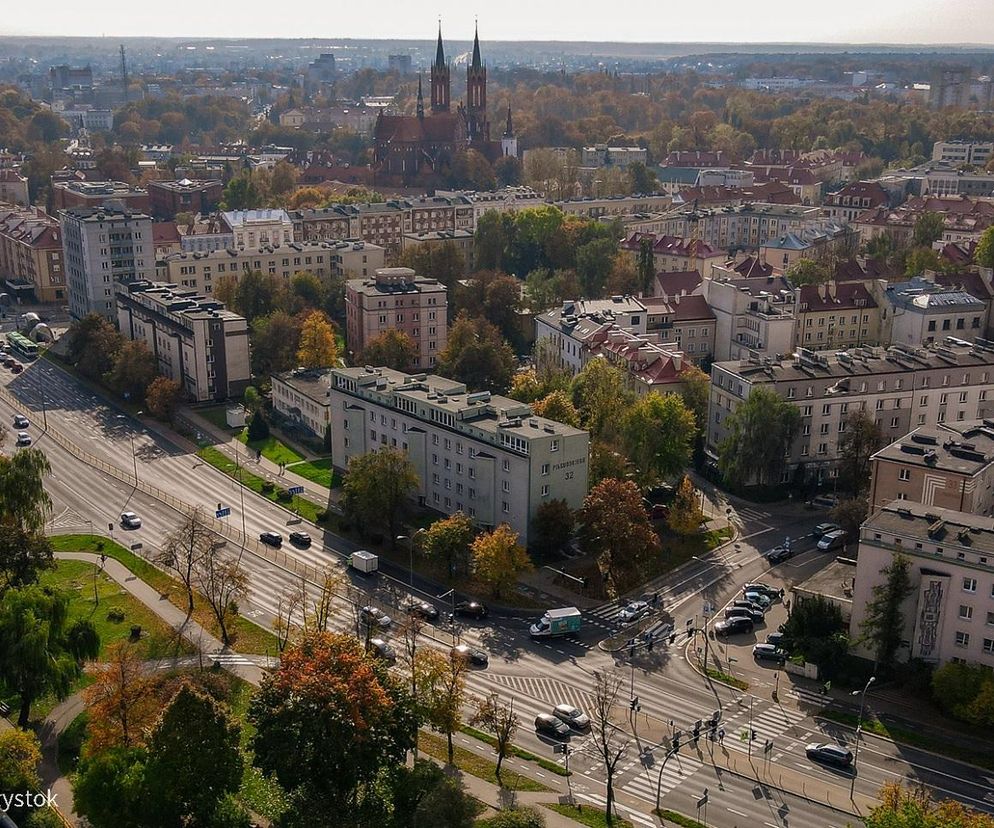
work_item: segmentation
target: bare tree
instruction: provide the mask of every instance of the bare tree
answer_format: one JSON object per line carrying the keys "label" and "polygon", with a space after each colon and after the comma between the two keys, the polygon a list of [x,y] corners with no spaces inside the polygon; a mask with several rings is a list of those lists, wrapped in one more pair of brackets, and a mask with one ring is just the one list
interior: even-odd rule
{"label": "bare tree", "polygon": [[340,573],[329,567],[322,572],[322,580],[316,586],[312,599],[308,601],[307,586],[305,581],[301,581],[302,606],[305,630],[323,632],[328,631],[331,619],[333,603],[337,590],[343,579]]}
{"label": "bare tree", "polygon": [[497,693],[492,693],[487,698],[478,700],[476,712],[472,718],[471,723],[493,733],[496,740],[497,761],[495,775],[499,786],[503,787],[501,776],[502,763],[507,754],[519,724],[519,720],[513,709],[513,696],[507,706],[502,703]]}
{"label": "bare tree", "polygon": [[237,602],[245,597],[248,591],[248,576],[237,561],[214,554],[208,554],[198,559],[193,571],[193,584],[206,600],[212,611],[217,622],[223,645],[228,646],[231,642],[229,623],[237,613]]}
{"label": "bare tree", "polygon": [[412,697],[417,698],[417,674],[414,668],[419,646],[419,640],[424,628],[424,620],[419,616],[413,613],[409,613],[401,626],[401,632],[403,637],[405,660],[411,672],[411,691]]}
{"label": "bare tree", "polygon": [[198,508],[183,523],[179,528],[167,536],[159,553],[153,558],[153,562],[175,572],[185,589],[187,596],[187,621],[193,615],[194,606],[195,579],[199,564],[203,558],[212,556],[215,536],[205,523],[202,511]]}
{"label": "bare tree", "polygon": [[284,651],[290,642],[295,614],[299,611],[301,598],[299,589],[295,587],[287,587],[279,596],[276,611],[276,616],[272,624],[277,640],[277,649],[280,654]]}
{"label": "bare tree", "polygon": [[631,741],[627,734],[611,720],[612,713],[619,707],[618,703],[623,683],[622,677],[612,672],[594,671],[594,705],[592,713],[592,724],[593,746],[605,768],[607,792],[606,803],[606,821],[609,826],[613,824],[614,798],[614,778],[619,764],[627,751]]}

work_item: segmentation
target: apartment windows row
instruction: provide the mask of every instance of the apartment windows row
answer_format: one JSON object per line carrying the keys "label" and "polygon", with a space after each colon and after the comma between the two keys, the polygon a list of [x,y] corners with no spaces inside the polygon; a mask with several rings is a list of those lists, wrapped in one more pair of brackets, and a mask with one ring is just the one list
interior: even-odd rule
{"label": "apartment windows row", "polygon": [[[955,646],[962,648],[966,648],[970,646],[971,636],[969,632],[957,630],[955,633]],[[985,655],[994,655],[994,638],[988,638],[984,637],[982,641],[982,650]]]}

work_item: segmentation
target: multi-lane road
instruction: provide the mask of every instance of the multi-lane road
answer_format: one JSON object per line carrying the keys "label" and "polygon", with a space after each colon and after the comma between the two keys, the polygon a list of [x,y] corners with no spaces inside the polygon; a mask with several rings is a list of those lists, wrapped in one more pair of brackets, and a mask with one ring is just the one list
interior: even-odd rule
{"label": "multi-lane road", "polygon": [[[781,678],[779,703],[771,699],[769,674],[758,671],[749,677],[754,690],[745,694],[703,679],[685,659],[686,640],[635,655],[606,653],[598,644],[619,630],[616,604],[584,612],[584,630],[578,638],[535,643],[527,635],[525,619],[491,617],[486,625],[467,624],[458,631],[462,638],[490,652],[490,667],[472,673],[468,684],[474,694],[498,693],[513,700],[522,722],[518,743],[552,759],[552,746],[529,728],[534,716],[565,700],[589,711],[594,671],[612,667],[621,671],[640,703],[640,711],[622,736],[633,742],[616,782],[621,810],[638,824],[649,825],[658,790],[663,806],[694,815],[702,790],[709,789],[708,824],[732,827],[750,822],[772,826],[840,826],[858,821],[846,814],[851,779],[810,764],[802,750],[809,741],[852,741],[852,731],[809,715],[822,701],[793,691]],[[48,487],[54,503],[51,531],[105,531],[114,523],[114,536],[126,544],[141,543],[146,556],[155,551],[184,515],[116,477],[94,470],[45,433],[44,424],[90,454],[145,482],[211,514],[220,502],[232,508],[229,524],[253,538],[266,529],[285,532],[297,519],[278,506],[239,487],[232,479],[105,403],[48,362],[38,361],[16,378],[4,371],[0,379],[13,399],[0,395],[0,417],[9,424],[14,413],[28,414],[36,446],[47,452],[54,471]],[[740,510],[741,540],[684,568],[660,592],[660,603],[679,630],[700,624],[703,601],[720,607],[736,592],[738,584],[763,576],[797,581],[822,563],[814,553],[805,552],[772,574],[758,551],[783,539],[807,534],[819,516],[808,514],[787,518],[753,507]],[[991,782],[971,766],[875,740],[863,742],[855,793],[873,797],[882,782],[914,778],[978,807],[994,807],[986,799]],[[299,578],[249,542],[244,549],[233,543],[221,554],[239,554],[250,577],[250,593],[241,611],[264,626],[272,623],[282,594],[299,584]],[[574,736],[571,760],[575,795],[591,803],[604,803],[603,774],[587,737]],[[342,566],[342,556],[355,546],[310,526],[315,542],[309,550],[283,549],[295,559],[315,567]],[[674,730],[687,731],[719,708],[726,737],[723,746],[703,740],[663,762]],[[396,616],[396,598],[405,591],[401,583],[383,577],[375,588],[365,585],[372,599]],[[751,746],[738,738],[743,729],[756,729],[760,741],[774,739],[774,748],[757,763]],[[127,533],[117,525],[121,511],[136,511],[143,519],[142,529]],[[779,793],[777,773],[791,778],[789,788],[804,796]],[[342,608],[336,625],[344,630],[354,625],[352,614]],[[437,646],[448,647],[452,639],[440,631]],[[753,672],[751,658],[743,654],[739,664]],[[829,798],[836,809],[819,804]]]}

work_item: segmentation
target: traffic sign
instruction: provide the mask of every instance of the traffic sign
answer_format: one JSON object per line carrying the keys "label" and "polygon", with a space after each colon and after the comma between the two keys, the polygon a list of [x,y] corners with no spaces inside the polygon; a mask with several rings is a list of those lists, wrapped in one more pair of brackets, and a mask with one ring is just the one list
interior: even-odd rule
{"label": "traffic sign", "polygon": [[298,495],[304,492],[304,486],[292,486],[294,487],[289,487],[287,491],[291,495]]}
{"label": "traffic sign", "polygon": [[229,516],[231,513],[231,507],[224,507],[216,510],[215,513],[216,518],[219,519]]}

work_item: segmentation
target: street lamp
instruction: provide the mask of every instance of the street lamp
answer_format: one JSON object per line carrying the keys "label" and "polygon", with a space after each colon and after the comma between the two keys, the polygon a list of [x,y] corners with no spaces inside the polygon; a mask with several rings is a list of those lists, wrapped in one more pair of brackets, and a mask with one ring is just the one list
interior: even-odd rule
{"label": "street lamp", "polygon": [[409,580],[411,588],[413,589],[413,552],[416,538],[422,533],[428,531],[423,527],[414,532],[413,536],[403,535],[404,534],[396,536],[395,540],[399,542],[406,539],[409,543]]}
{"label": "street lamp", "polygon": [[[133,430],[130,430],[129,435],[131,445],[135,482],[136,489],[139,481],[138,477],[137,458],[135,446],[135,442]],[[124,421],[128,419],[125,415],[117,415],[117,419]],[[140,410],[133,416],[137,417],[141,416],[144,412]]]}
{"label": "street lamp", "polygon": [[857,766],[859,749],[861,737],[861,730],[862,720],[865,708],[866,694],[869,688],[875,682],[875,676],[871,676],[866,683],[862,691],[852,691],[852,696],[861,695],[861,700],[860,709],[856,731],[856,744],[853,765],[853,770],[850,793],[851,801],[854,797],[854,790],[857,772]]}

